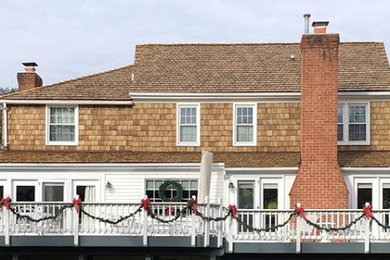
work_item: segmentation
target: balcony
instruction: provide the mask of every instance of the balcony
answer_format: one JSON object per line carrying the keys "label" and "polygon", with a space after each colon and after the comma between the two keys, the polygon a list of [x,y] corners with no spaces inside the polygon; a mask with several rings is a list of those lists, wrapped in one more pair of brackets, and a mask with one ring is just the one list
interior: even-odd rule
{"label": "balcony", "polygon": [[328,252],[349,253],[361,253],[390,252],[387,244],[390,240],[390,229],[379,226],[378,222],[389,226],[390,210],[376,210],[372,212],[375,220],[366,218],[362,210],[305,210],[305,220],[293,210],[237,210],[235,220],[233,212],[218,204],[196,204],[197,214],[193,214],[193,208],[185,203],[150,203],[145,210],[141,204],[123,203],[82,203],[79,214],[72,203],[59,203],[11,202],[9,211],[4,205],[1,210],[0,243],[10,247],[36,246],[103,247],[117,246],[136,247],[178,247],[219,249],[223,252],[234,253],[324,253]]}

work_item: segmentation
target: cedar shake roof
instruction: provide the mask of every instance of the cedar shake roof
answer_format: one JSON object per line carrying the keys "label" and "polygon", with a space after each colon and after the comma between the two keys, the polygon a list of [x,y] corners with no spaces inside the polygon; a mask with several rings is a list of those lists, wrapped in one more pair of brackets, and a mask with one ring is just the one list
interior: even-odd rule
{"label": "cedar shake roof", "polygon": [[[199,163],[201,158],[201,152],[79,152],[81,151],[73,152],[62,151],[56,152],[52,151],[48,152],[44,151],[0,151],[0,163],[98,163]],[[213,162],[220,163],[225,163],[225,167],[291,167],[298,166],[300,159],[300,152],[215,152]],[[338,160],[341,167],[390,167],[390,151],[352,151],[338,153]]]}
{"label": "cedar shake roof", "polygon": [[130,100],[130,95],[129,97],[131,75],[133,72],[133,65],[127,66],[100,73],[78,78],[71,80],[24,91],[21,92],[17,92],[1,97],[1,99],[17,100],[95,100]]}
{"label": "cedar shake roof", "polygon": [[[9,95],[3,97],[3,99],[19,99],[100,100],[130,100],[129,92],[186,92],[190,93],[201,92],[300,92],[300,48],[299,43],[267,43],[265,44],[146,44],[137,46],[134,66],[129,66],[105,72]],[[355,42],[351,43],[340,43],[339,54],[339,91],[373,91],[390,90],[390,72],[387,58],[383,43],[373,42]],[[133,84],[129,81],[133,72],[135,76]],[[290,59],[290,55],[294,55],[295,59]]]}

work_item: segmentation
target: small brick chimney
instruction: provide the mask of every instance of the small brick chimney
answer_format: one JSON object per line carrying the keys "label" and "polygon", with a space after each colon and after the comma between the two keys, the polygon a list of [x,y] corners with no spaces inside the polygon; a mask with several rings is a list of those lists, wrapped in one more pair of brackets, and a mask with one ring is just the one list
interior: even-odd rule
{"label": "small brick chimney", "polygon": [[36,71],[35,67],[39,66],[34,62],[24,62],[26,63],[21,63],[25,66],[25,70],[26,71],[17,73],[18,87],[20,92],[21,91],[32,89],[37,87],[41,87],[43,83],[41,77],[34,71]]}
{"label": "small brick chimney", "polygon": [[301,49],[301,162],[290,195],[292,208],[299,201],[304,208],[322,209],[329,208],[348,208],[348,191],[337,160],[337,116],[338,94],[338,58],[339,34],[327,34],[323,30],[314,34],[303,34],[300,45]]}

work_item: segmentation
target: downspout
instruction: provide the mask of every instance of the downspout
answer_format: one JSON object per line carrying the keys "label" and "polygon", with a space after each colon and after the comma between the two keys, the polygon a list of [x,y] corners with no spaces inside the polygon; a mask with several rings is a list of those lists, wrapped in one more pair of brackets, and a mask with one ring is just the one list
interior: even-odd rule
{"label": "downspout", "polygon": [[4,138],[4,142],[2,146],[5,147],[7,147],[7,138],[8,140],[7,135],[8,137],[7,128],[8,125],[7,120],[7,105],[4,101],[2,109],[3,115],[3,128]]}

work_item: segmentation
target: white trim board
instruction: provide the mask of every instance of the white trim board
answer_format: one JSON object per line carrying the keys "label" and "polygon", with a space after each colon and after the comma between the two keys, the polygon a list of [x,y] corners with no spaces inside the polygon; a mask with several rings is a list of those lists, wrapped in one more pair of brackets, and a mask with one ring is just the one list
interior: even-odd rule
{"label": "white trim board", "polygon": [[37,104],[48,105],[52,104],[57,105],[133,105],[133,101],[125,101],[105,100],[0,100],[1,103],[10,104]]}

